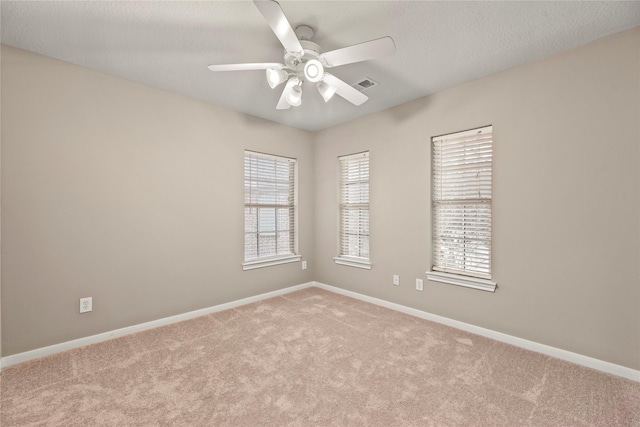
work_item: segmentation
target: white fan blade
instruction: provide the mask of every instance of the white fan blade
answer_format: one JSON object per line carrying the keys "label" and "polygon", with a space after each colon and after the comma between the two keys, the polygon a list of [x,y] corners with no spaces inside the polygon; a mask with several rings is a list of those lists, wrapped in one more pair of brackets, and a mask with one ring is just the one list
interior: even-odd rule
{"label": "white fan blade", "polygon": [[357,106],[362,104],[369,99],[368,97],[356,89],[346,83],[340,79],[326,72],[323,77],[323,81],[328,84],[336,88],[336,94],[337,94]]}
{"label": "white fan blade", "polygon": [[278,2],[273,0],[254,0],[255,5],[260,11],[275,34],[287,52],[303,55],[304,51],[295,33],[280,6]]}
{"label": "white fan blade", "polygon": [[327,67],[333,67],[358,62],[377,58],[387,56],[394,54],[396,50],[394,40],[388,36],[359,44],[339,49],[327,52],[320,55],[320,59],[325,63]]}
{"label": "white fan blade", "polygon": [[269,68],[282,68],[285,66],[283,64],[275,63],[245,63],[241,64],[231,64],[213,65],[209,65],[208,68],[212,71],[232,71],[255,70],[265,70]]}
{"label": "white fan blade", "polygon": [[288,109],[292,106],[286,100],[287,96],[291,90],[292,90],[296,83],[296,79],[294,78],[290,78],[287,82],[278,103],[276,107],[277,110]]}

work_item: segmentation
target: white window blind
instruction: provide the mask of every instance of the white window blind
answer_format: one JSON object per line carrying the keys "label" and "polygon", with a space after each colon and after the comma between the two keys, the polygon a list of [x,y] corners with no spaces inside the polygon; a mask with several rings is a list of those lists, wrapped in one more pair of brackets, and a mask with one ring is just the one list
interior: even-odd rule
{"label": "white window blind", "polygon": [[352,155],[339,157],[340,173],[340,187],[339,191],[340,205],[339,256],[335,262],[346,264],[339,259],[349,258],[353,259],[346,265],[363,266],[352,264],[363,263],[368,266],[369,256],[369,153],[365,152]]}
{"label": "white window blind", "polygon": [[491,279],[492,197],[492,125],[474,130],[432,138],[432,208],[433,228],[432,269],[436,271],[487,279]]}
{"label": "white window blind", "polygon": [[245,262],[264,258],[294,255],[296,250],[295,229],[296,210],[295,190],[296,160],[292,159],[253,152],[245,151],[244,163],[245,209],[244,219],[245,225],[245,247],[244,256]]}

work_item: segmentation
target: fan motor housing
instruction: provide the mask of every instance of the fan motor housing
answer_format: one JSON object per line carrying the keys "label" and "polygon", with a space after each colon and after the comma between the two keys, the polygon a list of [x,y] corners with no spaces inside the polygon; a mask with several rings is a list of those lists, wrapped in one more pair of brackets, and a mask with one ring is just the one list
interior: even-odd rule
{"label": "fan motor housing", "polygon": [[311,59],[315,59],[320,61],[320,54],[323,52],[319,45],[315,43],[308,40],[299,40],[304,50],[304,54],[301,58],[297,55],[285,51],[284,59],[285,65],[289,68],[293,69],[297,69],[301,66],[303,67],[306,62]]}

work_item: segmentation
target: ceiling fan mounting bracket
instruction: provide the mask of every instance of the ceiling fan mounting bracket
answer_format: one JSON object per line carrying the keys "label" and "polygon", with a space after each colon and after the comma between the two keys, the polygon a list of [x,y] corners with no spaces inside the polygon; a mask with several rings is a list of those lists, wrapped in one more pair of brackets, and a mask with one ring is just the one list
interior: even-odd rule
{"label": "ceiling fan mounting bracket", "polygon": [[296,35],[300,41],[310,41],[314,34],[314,32],[313,28],[307,25],[303,24],[297,26],[294,31]]}

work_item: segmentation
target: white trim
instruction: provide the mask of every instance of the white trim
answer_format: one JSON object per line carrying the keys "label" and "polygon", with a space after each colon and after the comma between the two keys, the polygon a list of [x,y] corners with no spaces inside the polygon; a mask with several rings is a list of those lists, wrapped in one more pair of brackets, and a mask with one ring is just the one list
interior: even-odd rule
{"label": "white trim", "polygon": [[317,282],[308,282],[303,284],[290,287],[194,311],[124,328],[49,346],[0,358],[0,367],[5,368],[23,362],[84,346],[173,323],[224,310],[282,295],[314,286],[336,293],[344,295],[438,323],[442,324],[526,349],[635,381],[640,383],[640,370],[636,370],[579,354],[480,327],[376,298]]}
{"label": "white trim", "polygon": [[315,286],[333,292],[368,302],[431,321],[449,326],[512,345],[580,365],[635,381],[640,383],[640,371],[565,350],[531,341],[448,318],[387,301],[313,281]]}
{"label": "white trim", "polygon": [[336,264],[354,267],[365,269],[371,269],[372,265],[368,260],[354,258],[341,256],[333,258]]}
{"label": "white trim", "polygon": [[492,292],[495,292],[496,287],[497,283],[487,279],[476,278],[449,273],[432,271],[427,271],[426,273],[428,280],[438,282],[450,284]]}
{"label": "white trim", "polygon": [[475,136],[479,134],[493,133],[492,125],[485,126],[468,130],[437,136],[432,137],[432,141],[446,141],[459,138],[470,136]]}
{"label": "white trim", "polygon": [[265,158],[272,160],[281,161],[287,161],[295,163],[297,163],[297,159],[295,158],[279,155],[269,154],[245,149],[244,152],[247,153]]}
{"label": "white trim", "polygon": [[112,339],[181,321],[187,320],[204,315],[221,311],[270,298],[311,287],[314,285],[314,282],[308,282],[303,284],[297,285],[234,301],[210,307],[131,326],[99,334],[81,338],[4,357],[0,358],[0,367],[5,368],[20,363],[65,351]]}
{"label": "white trim", "polygon": [[338,156],[338,159],[341,160],[347,160],[353,158],[365,157],[369,157],[369,151],[363,151],[365,152],[361,152],[353,154],[348,155]]}
{"label": "white trim", "polygon": [[252,261],[244,262],[243,265],[243,271],[259,268],[288,263],[300,261],[302,255],[288,255],[286,256],[276,257],[272,257],[265,259],[261,259]]}

